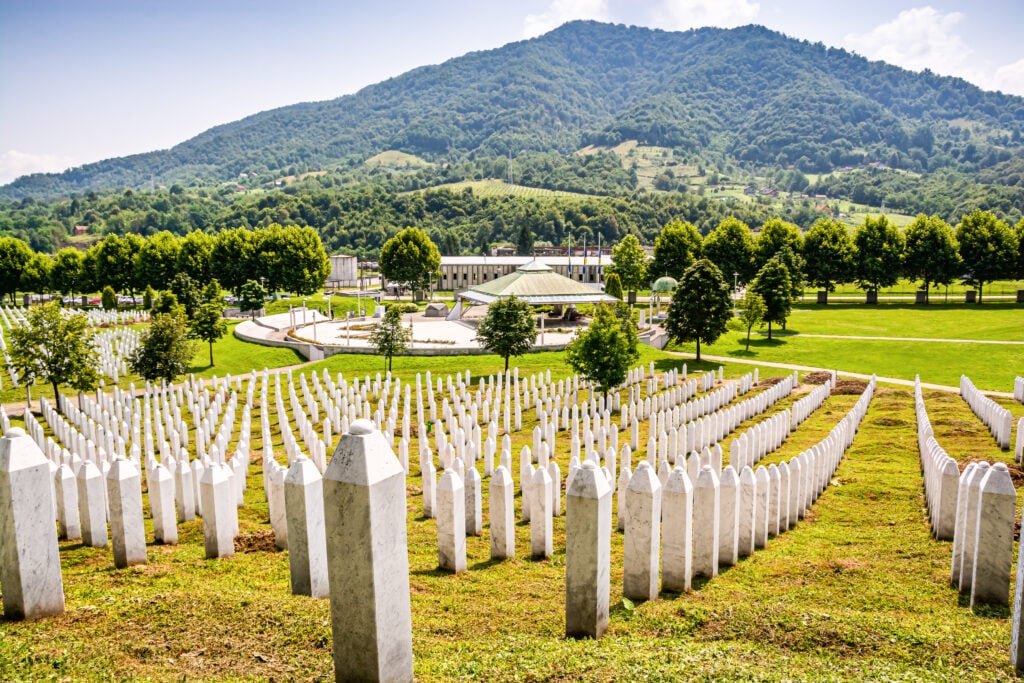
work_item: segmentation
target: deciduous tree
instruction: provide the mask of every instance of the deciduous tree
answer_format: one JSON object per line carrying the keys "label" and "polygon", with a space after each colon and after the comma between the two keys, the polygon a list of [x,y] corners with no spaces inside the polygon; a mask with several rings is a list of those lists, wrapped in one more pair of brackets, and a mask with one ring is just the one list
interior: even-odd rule
{"label": "deciduous tree", "polygon": [[903,271],[903,259],[905,244],[903,236],[895,225],[891,223],[884,214],[874,218],[868,215],[855,232],[854,237],[855,252],[854,269],[858,286],[867,292],[877,295],[878,289],[895,285]]}
{"label": "deciduous tree", "polygon": [[248,280],[240,289],[238,301],[240,310],[252,312],[250,317],[255,318],[255,313],[262,308],[268,291],[258,282],[254,280]]}
{"label": "deciduous tree", "polygon": [[931,286],[952,284],[963,271],[953,230],[941,217],[921,214],[906,228],[905,235],[906,249],[904,263],[904,271],[907,276],[920,281],[927,301]]}
{"label": "deciduous tree", "polygon": [[369,342],[379,355],[384,356],[384,366],[386,371],[391,371],[393,356],[402,353],[408,348],[408,344],[411,339],[411,331],[402,324],[402,307],[398,305],[387,306],[384,317],[375,327],[369,336]]}
{"label": "deciduous tree", "polygon": [[777,323],[783,326],[791,311],[791,285],[787,268],[778,258],[772,258],[761,269],[749,288],[763,299],[765,308],[763,316],[763,320],[768,323],[768,339],[772,340],[772,324]]}
{"label": "deciduous tree", "polygon": [[837,284],[847,282],[852,278],[853,268],[854,246],[846,226],[834,219],[823,218],[818,220],[804,236],[804,254],[807,264],[806,274],[810,284],[821,288],[828,292],[834,291]]}
{"label": "deciduous tree", "polygon": [[176,308],[172,313],[155,313],[149,327],[143,330],[140,336],[139,344],[129,359],[129,365],[132,370],[144,378],[151,381],[163,379],[173,381],[187,371],[196,352],[197,344],[189,338],[186,318],[181,308]]}
{"label": "deciduous tree", "polygon": [[22,274],[32,257],[32,251],[28,244],[19,239],[11,237],[0,237],[0,297],[9,296],[12,305],[15,301],[15,295],[21,284]]}
{"label": "deciduous tree", "polygon": [[50,269],[50,288],[67,296],[83,291],[84,286],[83,265],[83,257],[81,252],[72,247],[67,247],[57,252]]}
{"label": "deciduous tree", "polygon": [[799,227],[793,224],[777,218],[771,218],[764,223],[756,240],[755,257],[755,266],[758,271],[770,259],[777,255],[781,249],[788,247],[794,254],[798,255],[802,252],[803,244],[803,238]]}
{"label": "deciduous tree", "polygon": [[87,391],[96,387],[100,378],[97,371],[98,353],[88,332],[88,323],[85,314],[68,314],[61,309],[59,302],[54,301],[46,304],[29,308],[24,325],[13,327],[10,331],[10,349],[11,363],[25,386],[31,386],[36,380],[51,384],[59,407],[60,385],[66,385],[78,391]]}
{"label": "deciduous tree", "polygon": [[136,258],[136,271],[137,281],[144,285],[149,285],[155,288],[166,288],[178,271],[178,257],[180,250],[179,239],[168,231],[163,231],[151,236],[144,241]]}
{"label": "deciduous tree", "polygon": [[225,335],[227,331],[227,323],[222,317],[222,305],[215,301],[206,301],[199,305],[195,310],[188,322],[189,333],[192,338],[207,342],[209,346],[210,367],[214,367],[213,344]]}
{"label": "deciduous tree", "polygon": [[740,312],[739,317],[747,332],[746,343],[746,350],[749,351],[750,337],[753,327],[762,325],[766,311],[764,299],[758,294],[750,289],[748,289],[740,304],[742,308]]}
{"label": "deciduous tree", "polygon": [[733,278],[734,273],[740,282],[748,282],[754,274],[754,263],[755,243],[749,227],[738,219],[730,217],[722,221],[704,240],[703,249],[704,256],[715,264],[726,279]]}
{"label": "deciduous tree", "polygon": [[390,281],[399,283],[414,290],[427,290],[438,275],[441,257],[436,246],[422,229],[410,227],[401,231],[383,245],[380,254],[379,262],[381,273]]}
{"label": "deciduous tree", "polygon": [[1017,245],[1015,237],[1009,225],[989,212],[978,209],[963,217],[956,231],[956,237],[967,278],[966,283],[978,287],[978,304],[982,301],[983,288],[985,283],[1012,275],[1017,254]]}
{"label": "deciduous tree", "polygon": [[731,315],[730,288],[718,267],[705,257],[697,261],[685,271],[673,295],[666,321],[666,330],[673,340],[684,343],[696,342],[696,359],[700,361],[701,343],[712,344],[725,332]]}
{"label": "deciduous tree", "polygon": [[502,357],[505,362],[505,370],[508,370],[510,356],[519,356],[527,352],[532,348],[537,332],[537,328],[530,305],[523,299],[513,296],[497,300],[489,305],[486,313],[477,328],[476,338],[484,348]]}
{"label": "deciduous tree", "polygon": [[620,318],[612,307],[605,304],[600,304],[595,307],[593,319],[586,329],[571,342],[566,349],[566,360],[573,369],[588,380],[594,382],[606,397],[612,389],[623,382],[629,369],[639,358],[637,331],[631,318]]}
{"label": "deciduous tree", "polygon": [[635,300],[635,291],[649,285],[648,278],[648,265],[649,259],[635,235],[629,233],[619,243],[611,248],[612,264],[605,269],[605,274],[608,275],[613,273],[618,275],[623,289],[629,292],[630,303]]}
{"label": "deciduous tree", "polygon": [[696,227],[691,223],[675,219],[664,226],[660,234],[655,238],[653,256],[653,260],[649,267],[649,277],[653,280],[666,275],[679,281],[683,272],[702,254],[702,238]]}

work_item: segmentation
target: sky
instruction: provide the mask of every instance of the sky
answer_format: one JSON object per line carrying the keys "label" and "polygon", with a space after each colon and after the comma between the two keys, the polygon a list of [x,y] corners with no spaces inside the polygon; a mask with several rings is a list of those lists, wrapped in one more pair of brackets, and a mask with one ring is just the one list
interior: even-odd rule
{"label": "sky", "polygon": [[262,111],[299,102],[332,99],[420,66],[543,34],[570,19],[589,19],[672,30],[709,26],[728,27],[757,23],[794,37],[846,49],[917,71],[928,68],[939,74],[962,77],[986,89],[1024,95],[1024,0],[996,0],[908,2],[895,0],[358,0],[0,0],[0,184],[32,171],[56,171],[108,158],[168,148],[213,127]]}

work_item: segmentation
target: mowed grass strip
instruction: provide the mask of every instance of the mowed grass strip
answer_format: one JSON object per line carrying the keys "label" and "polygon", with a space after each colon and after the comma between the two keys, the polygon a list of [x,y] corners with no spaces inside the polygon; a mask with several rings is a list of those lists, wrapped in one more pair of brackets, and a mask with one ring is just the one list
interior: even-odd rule
{"label": "mowed grass strip", "polygon": [[[799,365],[894,378],[911,381],[919,374],[923,382],[958,387],[960,375],[966,373],[981,391],[1012,391],[1014,376],[1024,374],[1024,345],[1004,345],[849,339],[834,339],[791,336],[780,336],[772,339],[752,337],[749,352],[745,344],[746,334],[730,330],[713,345],[701,345],[702,354]],[[692,354],[695,350],[695,344],[673,344],[670,349]]]}

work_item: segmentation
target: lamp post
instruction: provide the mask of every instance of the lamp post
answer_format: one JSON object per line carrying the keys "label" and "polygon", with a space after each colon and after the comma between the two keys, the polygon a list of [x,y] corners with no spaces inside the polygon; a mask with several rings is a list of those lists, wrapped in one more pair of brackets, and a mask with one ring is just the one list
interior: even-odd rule
{"label": "lamp post", "polygon": [[732,299],[733,299],[733,314],[735,318],[736,312],[736,301],[738,293],[738,272],[734,272],[734,287]]}

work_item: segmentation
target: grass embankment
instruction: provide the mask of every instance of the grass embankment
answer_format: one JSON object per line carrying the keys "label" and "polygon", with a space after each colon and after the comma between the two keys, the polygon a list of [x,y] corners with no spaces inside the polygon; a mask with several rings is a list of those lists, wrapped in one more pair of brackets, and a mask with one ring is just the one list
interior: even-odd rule
{"label": "grass embankment", "polygon": [[[600,642],[564,639],[564,517],[554,519],[554,557],[539,562],[529,558],[529,525],[516,524],[517,560],[489,562],[486,508],[484,536],[468,539],[469,571],[456,576],[436,571],[436,522],[423,518],[415,456],[407,492],[415,667],[418,680],[725,680],[986,680],[1011,677],[1007,654],[1010,629],[1005,608],[972,612],[947,585],[950,544],[931,540],[923,513],[911,391],[881,388],[832,484],[800,525],[711,581],[697,581],[693,591],[628,608],[622,601],[622,534],[612,535],[611,628]],[[332,672],[328,602],[289,595],[288,554],[271,549],[258,458],[254,460],[240,522],[244,550],[230,560],[204,561],[200,521],[180,525],[180,546],[150,546],[148,566],[114,571],[108,551],[61,544],[68,612],[62,617],[31,623],[0,622],[0,669],[7,679],[330,679]],[[938,437],[955,457],[1008,458],[996,449],[987,431],[958,397],[929,392],[926,396]],[[856,401],[856,395],[832,396],[765,464],[787,458],[823,438]],[[444,370],[483,372],[485,356],[462,359],[405,359],[394,369],[406,379],[436,360],[448,364]],[[533,412],[524,410],[524,429],[514,436],[514,453],[531,438]],[[344,363],[361,357],[338,357],[324,362],[334,372],[363,373]],[[537,369],[552,353],[521,358],[521,372]],[[555,454],[565,476],[569,456],[565,433]],[[259,419],[254,414],[252,452],[260,453]],[[275,419],[273,437],[278,459],[284,456]],[[679,363],[660,355],[659,370]],[[794,396],[779,403],[772,413],[793,403]],[[731,365],[732,377],[750,368]]]}

